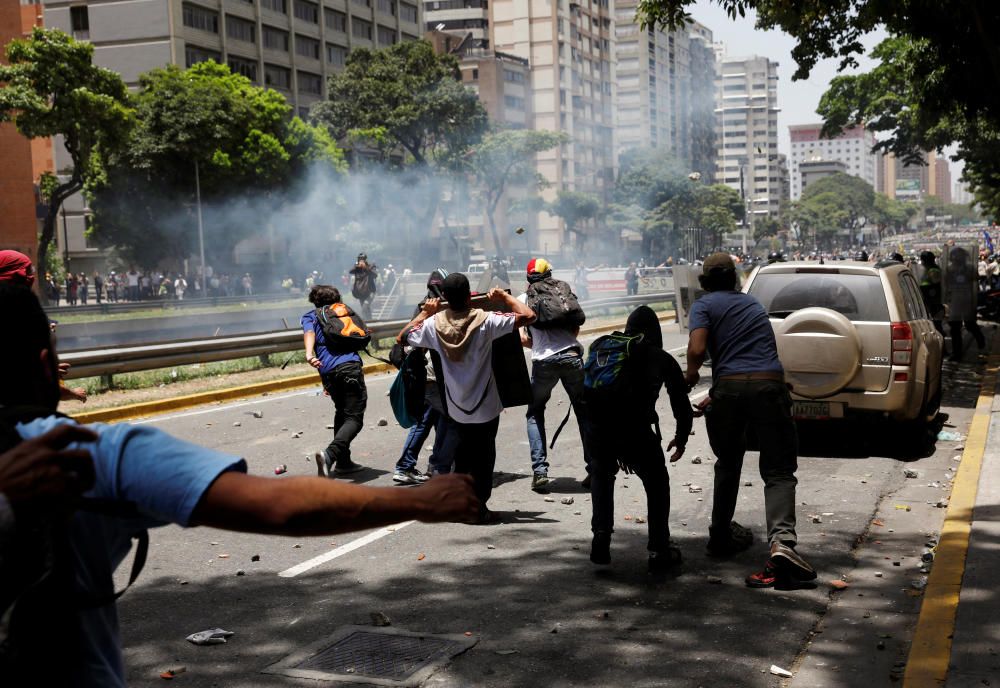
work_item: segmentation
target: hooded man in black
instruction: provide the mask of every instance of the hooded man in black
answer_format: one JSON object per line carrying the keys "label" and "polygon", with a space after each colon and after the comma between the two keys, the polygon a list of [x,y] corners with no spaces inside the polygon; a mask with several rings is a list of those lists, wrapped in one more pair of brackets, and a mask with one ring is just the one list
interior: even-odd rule
{"label": "hooded man in black", "polygon": [[631,373],[638,383],[632,387],[632,398],[619,400],[614,409],[593,409],[588,436],[593,461],[591,490],[593,509],[591,562],[602,565],[610,563],[610,542],[613,529],[613,488],[619,467],[639,477],[646,492],[647,503],[649,567],[651,572],[662,572],[681,562],[680,550],[670,544],[669,525],[669,480],[655,406],[661,386],[666,386],[676,424],[675,436],[668,444],[668,451],[672,449],[671,462],[676,462],[683,455],[693,422],[693,411],[688,399],[684,377],[678,362],[663,350],[661,324],[654,311],[646,306],[639,306],[628,318],[624,335],[632,337],[642,335],[626,365],[638,367]]}

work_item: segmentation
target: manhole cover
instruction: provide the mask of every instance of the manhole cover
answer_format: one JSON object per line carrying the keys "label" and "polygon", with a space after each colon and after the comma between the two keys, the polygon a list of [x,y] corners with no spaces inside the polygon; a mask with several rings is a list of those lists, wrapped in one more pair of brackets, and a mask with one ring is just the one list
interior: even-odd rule
{"label": "manhole cover", "polygon": [[375,628],[364,626],[348,626],[340,629],[334,634],[268,667],[263,672],[301,678],[356,682],[389,686],[416,686],[453,657],[469,649],[477,642],[476,638],[459,635],[441,635],[421,634],[393,628]]}

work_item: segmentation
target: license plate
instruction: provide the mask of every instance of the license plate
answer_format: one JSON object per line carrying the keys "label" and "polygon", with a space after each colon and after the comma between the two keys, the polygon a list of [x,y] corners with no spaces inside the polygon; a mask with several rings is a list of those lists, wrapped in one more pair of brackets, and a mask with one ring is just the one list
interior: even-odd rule
{"label": "license plate", "polygon": [[836,402],[814,401],[793,401],[793,417],[803,419],[818,419],[843,418],[844,414],[843,409],[843,404]]}

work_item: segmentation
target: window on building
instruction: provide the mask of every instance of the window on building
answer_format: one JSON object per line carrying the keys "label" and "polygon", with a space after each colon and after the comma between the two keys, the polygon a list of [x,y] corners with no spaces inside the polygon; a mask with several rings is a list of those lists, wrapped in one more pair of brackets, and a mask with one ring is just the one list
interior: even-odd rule
{"label": "window on building", "polygon": [[525,110],[525,101],[522,97],[508,96],[510,95],[504,97],[505,107],[518,110]]}
{"label": "window on building", "polygon": [[320,75],[313,74],[307,72],[297,71],[297,85],[300,93],[317,94],[322,94],[322,79]]}
{"label": "window on building", "polygon": [[218,13],[196,5],[185,3],[182,10],[184,26],[212,33],[218,34],[219,30],[219,17]]}
{"label": "window on building", "polygon": [[314,39],[298,34],[295,35],[295,51],[297,55],[317,60],[320,60],[320,42]]}
{"label": "window on building", "polygon": [[523,72],[516,71],[507,69],[504,69],[504,80],[511,83],[524,83],[525,79],[525,76]]}
{"label": "window on building", "polygon": [[368,40],[372,40],[372,23],[356,17],[352,17],[352,36]]}
{"label": "window on building", "polygon": [[390,27],[378,26],[377,29],[379,46],[386,46],[393,45],[396,41],[397,34],[395,29]]}
{"label": "window on building", "polygon": [[405,32],[401,32],[401,38],[402,42],[408,42],[420,40],[418,36],[412,35]]}
{"label": "window on building", "polygon": [[317,4],[303,0],[295,0],[294,7],[294,15],[296,18],[309,23],[318,24],[319,20],[319,7]]}
{"label": "window on building", "polygon": [[291,81],[290,70],[281,66],[266,64],[264,66],[264,81],[265,85],[273,88],[285,90],[290,90]]}
{"label": "window on building", "polygon": [[401,20],[411,23],[416,24],[418,20],[418,11],[416,6],[405,2],[400,2],[399,9],[399,13]]}
{"label": "window on building", "polygon": [[346,61],[347,49],[341,46],[331,44],[327,44],[326,47],[327,62],[332,65],[338,67],[343,67]]}
{"label": "window on building", "polygon": [[352,3],[357,6],[371,8],[371,0],[352,0]]}
{"label": "window on building", "polygon": [[233,73],[241,75],[253,81],[257,81],[258,69],[258,62],[241,58],[230,55],[228,59],[228,65]]}
{"label": "window on building", "polygon": [[265,48],[277,51],[288,52],[289,44],[289,33],[266,25],[262,27],[262,41]]}
{"label": "window on building", "polygon": [[81,40],[85,40],[89,39],[89,10],[87,6],[75,6],[70,8],[71,29],[74,38]]}
{"label": "window on building", "polygon": [[250,43],[255,43],[256,33],[256,26],[254,22],[230,15],[226,15],[226,34],[228,38],[242,41]]}
{"label": "window on building", "polygon": [[396,5],[395,0],[377,0],[376,8],[380,12],[387,15],[394,16],[396,15]]}
{"label": "window on building", "polygon": [[218,63],[221,63],[221,53],[189,44],[186,44],[185,49],[185,63],[186,67],[190,67],[195,64],[212,60]]}
{"label": "window on building", "polygon": [[347,29],[346,14],[338,11],[327,8],[324,8],[325,23],[327,29],[346,34]]}
{"label": "window on building", "polygon": [[479,69],[477,68],[473,68],[472,71],[472,79],[473,81],[477,81],[479,77]]}
{"label": "window on building", "polygon": [[287,0],[261,0],[261,7],[281,14],[287,14]]}

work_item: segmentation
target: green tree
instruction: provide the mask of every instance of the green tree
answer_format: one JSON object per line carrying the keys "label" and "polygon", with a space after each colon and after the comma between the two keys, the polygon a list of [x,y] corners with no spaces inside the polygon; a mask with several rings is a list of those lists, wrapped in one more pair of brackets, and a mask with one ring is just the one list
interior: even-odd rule
{"label": "green tree", "polygon": [[624,151],[620,158],[619,174],[615,188],[615,202],[620,205],[636,205],[647,210],[652,210],[687,190],[693,180],[670,153],[663,149],[636,149]]}
{"label": "green tree", "polygon": [[[744,206],[737,191],[725,185],[707,185],[686,179],[686,184],[679,187],[675,195],[646,214],[643,225],[643,233],[649,236],[651,242],[658,242],[666,245],[677,241],[681,232],[686,229],[697,230],[697,253],[705,253],[708,249],[721,247],[723,235],[736,230],[737,223],[744,218]],[[706,233],[709,240],[706,244]]]}
{"label": "green tree", "polygon": [[468,159],[469,168],[483,201],[496,251],[500,252],[502,248],[495,220],[495,214],[499,203],[507,191],[515,187],[523,188],[535,193],[546,184],[545,178],[538,174],[534,165],[537,154],[551,149],[570,140],[565,133],[542,130],[517,129],[496,131],[485,136],[482,141],[474,146]]}
{"label": "green tree", "polygon": [[884,194],[876,193],[873,210],[870,220],[877,227],[879,243],[887,232],[894,234],[905,229],[909,221],[917,213],[917,207],[911,203],[906,203],[890,198]]}
{"label": "green tree", "polygon": [[[95,217],[93,236],[101,245],[118,247],[121,257],[150,268],[164,258],[179,262],[195,252],[196,226],[189,210],[178,220],[178,208],[190,208],[195,196],[196,168],[204,204],[235,202],[268,193],[276,206],[287,199],[292,182],[313,169],[336,175],[346,169],[343,156],[325,129],[290,116],[291,109],[284,97],[272,90],[256,87],[245,77],[231,73],[227,66],[208,61],[185,70],[173,65],[141,75],[136,101],[136,123],[125,147],[108,161],[106,173],[87,187]],[[217,257],[242,239],[262,229],[258,224],[235,220],[207,235],[207,251]]]}
{"label": "green tree", "polygon": [[826,220],[821,227],[829,235],[839,229],[848,231],[853,239],[867,224],[875,212],[875,191],[869,184],[860,178],[838,172],[810,184],[802,194],[802,204],[813,205],[815,209],[823,208]]}
{"label": "green tree", "polygon": [[0,121],[13,121],[19,132],[30,139],[60,136],[72,163],[65,176],[47,187],[47,208],[40,236],[36,265],[49,266],[48,255],[55,234],[57,215],[65,200],[82,189],[89,180],[100,174],[104,158],[118,149],[127,138],[133,115],[127,90],[118,73],[92,65],[93,47],[90,43],[76,41],[62,31],[35,27],[29,38],[11,41],[6,48],[7,65],[0,66]]}
{"label": "green tree", "polygon": [[566,230],[576,235],[578,248],[582,251],[587,239],[587,232],[579,225],[597,217],[601,209],[601,203],[598,197],[590,193],[565,190],[559,190],[555,200],[547,204],[545,209],[550,213],[561,218],[565,222]]}

